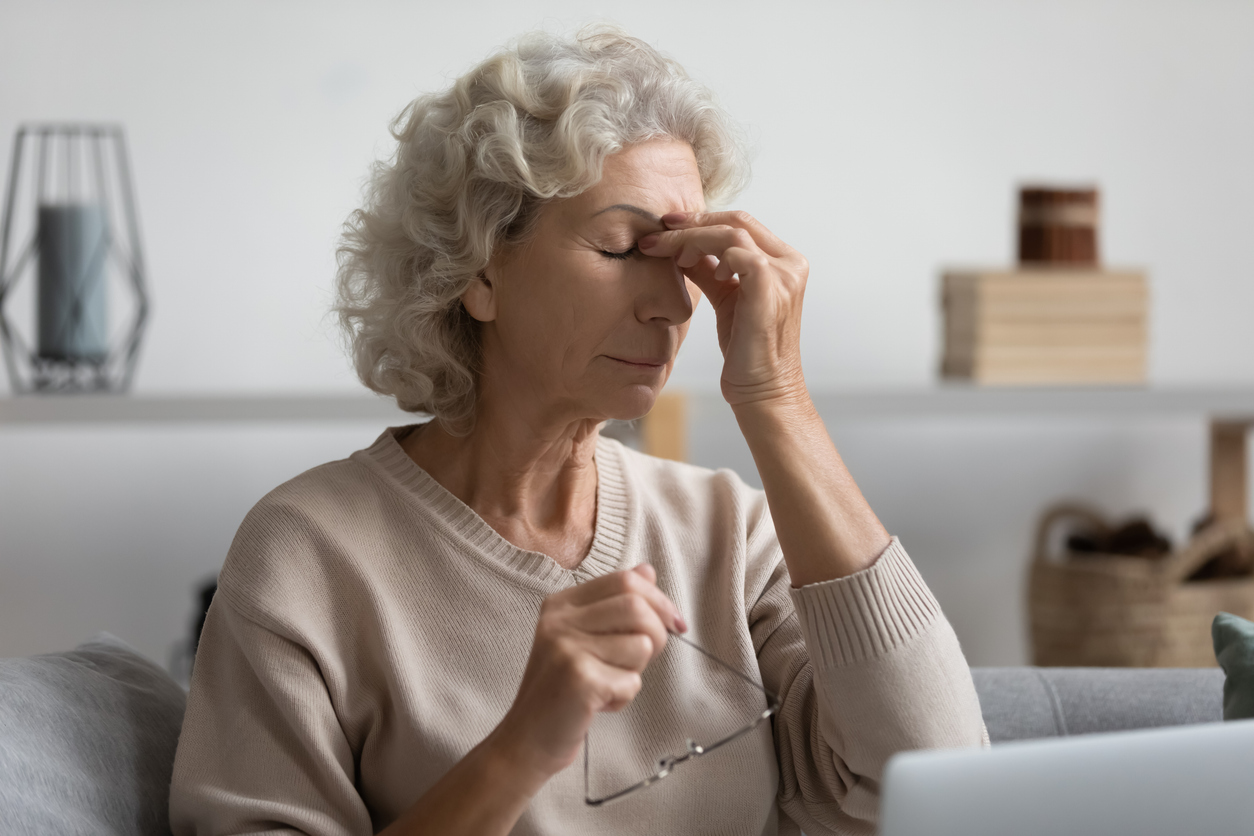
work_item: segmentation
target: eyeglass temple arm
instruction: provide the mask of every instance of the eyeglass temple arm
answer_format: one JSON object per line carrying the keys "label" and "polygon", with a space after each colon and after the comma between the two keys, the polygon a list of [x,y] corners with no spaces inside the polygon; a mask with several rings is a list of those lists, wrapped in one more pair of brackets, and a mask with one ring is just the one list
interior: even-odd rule
{"label": "eyeglass temple arm", "polygon": [[679,640],[730,671],[747,683],[763,693],[767,696],[772,712],[776,711],[780,708],[778,697],[764,687],[761,683],[754,680],[735,668],[715,656],[711,653],[690,640],[675,632],[667,630],[671,637]]}

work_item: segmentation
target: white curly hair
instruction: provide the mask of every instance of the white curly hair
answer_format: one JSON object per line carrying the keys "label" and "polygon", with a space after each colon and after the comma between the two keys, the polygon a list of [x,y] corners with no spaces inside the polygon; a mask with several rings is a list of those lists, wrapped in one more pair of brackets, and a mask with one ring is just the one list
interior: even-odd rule
{"label": "white curly hair", "polygon": [[748,180],[748,164],[738,132],[706,87],[691,79],[680,65],[644,42],[614,28],[595,27],[569,40],[545,33],[527,35],[470,70],[445,91],[416,98],[393,121],[389,129],[398,144],[392,159],[374,163],[363,203],[345,222],[339,248],[335,310],[348,339],[357,374],[370,390],[395,397],[401,409],[430,414],[452,433],[466,434],[473,425],[479,361],[479,324],[462,308],[460,298],[497,249],[525,242],[545,201],[578,195],[599,181],[605,158],[636,142],[664,136],[687,141],[693,147],[706,201],[716,206],[730,199]]}

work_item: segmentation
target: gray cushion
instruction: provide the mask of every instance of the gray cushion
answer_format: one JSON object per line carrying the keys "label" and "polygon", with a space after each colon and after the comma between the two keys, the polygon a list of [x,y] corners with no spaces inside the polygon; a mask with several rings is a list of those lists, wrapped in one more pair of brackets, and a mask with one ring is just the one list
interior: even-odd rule
{"label": "gray cushion", "polygon": [[20,658],[0,659],[0,822],[4,833],[43,834],[168,834],[168,794],[174,756],[186,701],[185,692],[164,671],[117,637],[101,632],[71,651]]}
{"label": "gray cushion", "polygon": [[1191,669],[1058,668],[1017,667],[1013,668],[975,668],[972,672],[989,736],[994,743],[1012,740],[1222,721],[1223,672],[1217,668]]}

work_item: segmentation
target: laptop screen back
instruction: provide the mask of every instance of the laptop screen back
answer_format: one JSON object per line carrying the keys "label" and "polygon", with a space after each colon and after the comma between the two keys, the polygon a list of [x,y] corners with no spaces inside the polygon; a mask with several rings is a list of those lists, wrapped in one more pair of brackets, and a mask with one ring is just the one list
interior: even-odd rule
{"label": "laptop screen back", "polygon": [[1107,836],[1147,836],[1254,833],[1254,720],[1006,743],[987,750],[910,752],[897,755],[887,765],[881,810],[881,836],[1049,836],[1092,833]]}

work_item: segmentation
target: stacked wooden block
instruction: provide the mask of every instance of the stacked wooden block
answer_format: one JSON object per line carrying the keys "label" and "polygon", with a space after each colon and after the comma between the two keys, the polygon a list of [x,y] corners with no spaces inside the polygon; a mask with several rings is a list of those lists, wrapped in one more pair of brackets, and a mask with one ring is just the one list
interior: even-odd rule
{"label": "stacked wooden block", "polygon": [[942,302],[945,325],[942,375],[989,384],[1050,385],[1099,384],[1142,384],[1146,379],[1149,298],[1146,276],[1138,271],[1101,269],[1098,258],[1098,199],[1096,189],[1022,188],[1020,195],[1019,236],[1019,268],[1007,270],[950,270],[942,276]]}
{"label": "stacked wooden block", "polygon": [[1058,267],[995,271],[948,271],[943,276],[943,305],[945,320],[943,376],[993,384],[1138,384],[1146,380],[1148,295],[1146,277],[1139,272]]}

